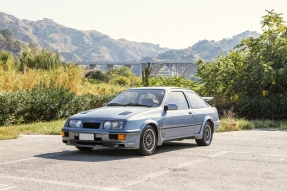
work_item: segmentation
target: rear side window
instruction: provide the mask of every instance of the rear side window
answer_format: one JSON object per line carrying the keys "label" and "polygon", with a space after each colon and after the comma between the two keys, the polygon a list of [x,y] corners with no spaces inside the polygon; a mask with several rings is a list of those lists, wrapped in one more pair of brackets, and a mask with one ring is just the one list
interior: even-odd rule
{"label": "rear side window", "polygon": [[176,104],[179,110],[183,110],[188,109],[188,105],[185,97],[183,93],[184,92],[170,92],[168,96],[167,100],[165,104]]}
{"label": "rear side window", "polygon": [[191,92],[185,92],[186,95],[191,105],[191,108],[195,109],[202,108],[207,108],[208,106],[204,100],[196,94]]}

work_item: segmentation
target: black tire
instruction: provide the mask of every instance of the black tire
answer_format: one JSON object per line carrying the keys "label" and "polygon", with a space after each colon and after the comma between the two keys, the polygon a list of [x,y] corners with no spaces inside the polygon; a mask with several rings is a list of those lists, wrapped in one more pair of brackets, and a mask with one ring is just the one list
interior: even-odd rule
{"label": "black tire", "polygon": [[212,127],[210,122],[206,122],[206,123],[203,130],[203,135],[202,139],[197,139],[195,140],[198,145],[201,146],[208,146],[210,145],[212,141],[213,135]]}
{"label": "black tire", "polygon": [[157,143],[157,135],[153,127],[149,125],[147,125],[142,132],[140,140],[140,149],[138,151],[139,154],[142,155],[146,156],[151,155],[155,152]]}
{"label": "black tire", "polygon": [[86,147],[81,147],[75,146],[78,150],[83,151],[89,151],[93,149],[94,148]]}

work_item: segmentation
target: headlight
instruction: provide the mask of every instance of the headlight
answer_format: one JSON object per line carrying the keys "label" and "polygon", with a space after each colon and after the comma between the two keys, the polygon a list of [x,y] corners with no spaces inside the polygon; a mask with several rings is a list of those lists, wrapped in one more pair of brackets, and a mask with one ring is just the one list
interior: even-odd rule
{"label": "headlight", "polygon": [[103,127],[105,129],[116,129],[118,130],[123,128],[123,123],[124,125],[123,121],[105,121]]}
{"label": "headlight", "polygon": [[68,126],[71,127],[77,127],[77,128],[81,127],[82,121],[80,120],[75,120],[71,119],[73,120],[69,120],[69,122]]}

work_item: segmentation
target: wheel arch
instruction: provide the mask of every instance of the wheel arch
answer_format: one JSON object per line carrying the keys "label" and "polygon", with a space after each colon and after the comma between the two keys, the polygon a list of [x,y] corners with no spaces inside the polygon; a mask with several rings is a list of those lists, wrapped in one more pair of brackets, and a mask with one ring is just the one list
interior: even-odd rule
{"label": "wheel arch", "polygon": [[202,125],[201,126],[200,134],[202,135],[203,133],[203,129],[206,123],[209,122],[210,122],[212,130],[212,133],[214,133],[214,124],[213,120],[210,116],[206,116],[203,121]]}
{"label": "wheel arch", "polygon": [[152,126],[154,128],[157,138],[157,144],[158,146],[162,144],[161,138],[160,136],[160,132],[158,124],[156,121],[150,119],[148,120],[147,120],[143,123],[141,127],[141,131],[143,131],[144,128],[148,125]]}

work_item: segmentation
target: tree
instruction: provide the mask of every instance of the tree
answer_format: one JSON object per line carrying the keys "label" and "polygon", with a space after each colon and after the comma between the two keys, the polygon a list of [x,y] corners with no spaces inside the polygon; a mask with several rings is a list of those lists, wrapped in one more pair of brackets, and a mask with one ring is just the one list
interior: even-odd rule
{"label": "tree", "polygon": [[55,52],[50,51],[52,50],[47,49],[37,50],[36,52],[32,52],[30,48],[26,48],[23,52],[20,57],[20,68],[23,72],[24,71],[25,66],[29,68],[38,69],[51,70],[59,67],[63,65],[62,64],[60,57],[60,55],[57,51]]}
{"label": "tree", "polygon": [[6,40],[2,34],[0,34],[0,47],[1,45],[1,44],[5,42]]}
{"label": "tree", "polygon": [[20,51],[22,47],[22,46],[20,41],[16,40],[13,44],[13,49],[17,51]]}
{"label": "tree", "polygon": [[32,49],[38,49],[39,45],[34,41],[32,41],[34,40],[30,41],[28,47]]}
{"label": "tree", "polygon": [[147,66],[148,65],[142,72],[142,82],[143,86],[148,87],[149,85],[149,80],[150,74],[152,70],[152,67],[150,67],[150,62],[147,62]]}
{"label": "tree", "polygon": [[116,78],[120,76],[122,76],[128,78],[130,81],[130,86],[134,86],[138,84],[138,77],[132,72],[131,71],[129,67],[123,66],[125,67],[117,68],[113,68],[107,72],[106,73],[107,77],[108,75],[109,81],[111,81]]}
{"label": "tree", "polygon": [[2,34],[2,35],[6,40],[7,42],[12,43],[14,38],[14,36],[13,32],[8,29],[2,29],[4,30],[0,30],[0,34]]}
{"label": "tree", "polygon": [[4,70],[9,71],[10,69],[14,69],[17,68],[17,62],[15,61],[13,56],[11,52],[1,51],[0,52],[0,68],[1,66]]}
{"label": "tree", "polygon": [[278,14],[273,10],[269,11],[267,15],[263,16],[262,25],[263,34],[258,39],[251,38],[243,40],[237,47],[242,54],[245,54],[244,65],[242,74],[235,83],[234,86],[235,91],[241,96],[240,106],[240,113],[247,113],[255,118],[263,117],[264,118],[287,118],[287,81],[286,77],[287,73],[287,27],[284,23],[282,14]]}
{"label": "tree", "polygon": [[287,54],[287,27],[284,23],[282,15],[273,11],[267,11],[267,15],[263,16],[262,26],[263,34],[256,38],[243,39],[239,45],[225,57],[219,56],[213,63],[209,62],[198,61],[198,74],[204,86],[203,90],[210,94],[211,85],[213,84],[216,90],[217,96],[222,96],[224,101],[232,103],[237,106],[235,110],[242,116],[249,118],[287,119]]}

